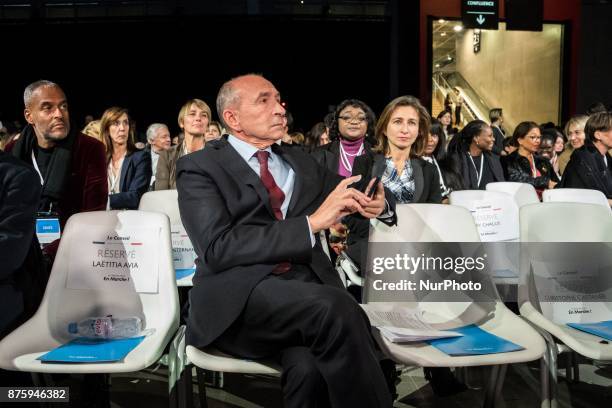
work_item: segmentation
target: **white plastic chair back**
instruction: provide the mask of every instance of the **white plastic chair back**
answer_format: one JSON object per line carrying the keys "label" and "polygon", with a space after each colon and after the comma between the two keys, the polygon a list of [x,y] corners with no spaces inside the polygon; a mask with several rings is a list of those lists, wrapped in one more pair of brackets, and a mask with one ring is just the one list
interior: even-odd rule
{"label": "white plastic chair back", "polygon": [[487,184],[486,189],[488,191],[492,191],[503,192],[509,194],[513,197],[519,208],[524,205],[538,203],[540,202],[534,187],[531,185],[526,183],[510,182],[493,182]]}
{"label": "white plastic chair back", "polygon": [[[173,254],[174,266],[177,273],[177,286],[193,286],[192,279],[194,273],[186,269],[191,269],[191,265],[186,265],[182,258],[185,257],[195,257],[192,246],[182,224],[178,204],[178,195],[177,190],[162,190],[158,191],[151,191],[144,194],[140,200],[139,210],[160,212],[167,215],[170,221],[172,238],[172,242],[174,246],[181,246],[174,249]],[[189,251],[184,250],[189,249]]]}
{"label": "white plastic chair back", "polygon": [[[529,243],[605,243],[604,249],[597,249],[598,253],[592,255],[612,265],[612,221],[608,209],[596,204],[572,203],[559,202],[557,203],[535,204],[522,207],[520,211],[520,233],[522,245]],[[571,271],[574,266],[578,269],[585,264],[580,264],[580,259],[576,259],[576,264],[572,265],[572,259],[559,259],[559,251],[548,251],[546,247],[536,247],[536,253],[525,256],[526,247],[522,249],[521,264],[521,278],[519,286],[519,305],[528,302],[546,318],[557,323],[600,321],[603,314],[608,317],[603,320],[612,320],[612,302],[601,301],[591,302],[545,302],[542,294],[543,288],[536,287],[533,268],[550,268],[554,270],[561,268]],[[579,249],[579,255],[587,260],[592,259],[589,246]],[[602,293],[612,297],[612,288],[601,287]],[[575,312],[567,312],[571,309],[592,311],[587,314]],[[567,295],[581,295],[585,292],[574,292],[567,288]],[[563,282],[556,280],[557,284],[563,286]],[[575,256],[568,253],[568,257]]]}
{"label": "white plastic chair back", "polygon": [[[399,204],[396,209],[399,224],[395,227],[390,227],[378,221],[372,222],[373,226],[370,230],[369,243],[385,242],[480,242],[480,237],[470,212],[464,208],[457,206],[437,204]],[[417,302],[409,297],[411,292],[407,292],[406,302],[401,305],[412,308],[417,307],[422,311],[426,320],[440,328],[455,327],[475,322],[486,316],[489,310],[471,301],[461,302]],[[494,307],[496,305],[492,304],[488,306]]]}
{"label": "white plastic chair back", "polygon": [[[71,339],[67,331],[68,324],[89,317],[105,316],[111,314],[117,317],[139,316],[145,329],[155,329],[154,333],[126,357],[126,364],[82,364],[76,372],[97,372],[136,371],[152,364],[158,359],[178,328],[178,299],[171,254],[170,227],[167,216],[157,213],[138,211],[99,211],[75,214],[67,221],[41,305],[33,317],[5,338],[0,345],[0,367],[30,371],[75,372],[71,365],[42,365],[33,358],[24,358],[23,355],[52,349]],[[78,249],[85,245],[93,245],[97,242],[83,242],[83,234],[92,229],[103,228],[112,231],[117,228],[127,234],[144,226],[158,233],[158,238],[153,238],[151,247],[143,250],[157,261],[152,267],[158,269],[157,293],[137,293],[132,282],[105,289],[69,289],[68,277],[72,258],[86,256]],[[91,269],[70,271],[71,276],[100,273],[92,265]],[[145,361],[137,360],[145,357]]]}
{"label": "white plastic chair back", "polygon": [[543,192],[543,202],[562,202],[583,203],[598,204],[603,206],[612,213],[612,210],[606,196],[599,190],[585,189],[557,188],[559,189],[548,189]]}
{"label": "white plastic chair back", "polygon": [[507,193],[493,191],[473,190],[464,190],[460,191],[453,191],[450,195],[450,204],[460,206],[470,211],[474,219],[479,232],[481,241],[486,242],[513,241],[518,241],[519,235],[519,208],[512,196]]}

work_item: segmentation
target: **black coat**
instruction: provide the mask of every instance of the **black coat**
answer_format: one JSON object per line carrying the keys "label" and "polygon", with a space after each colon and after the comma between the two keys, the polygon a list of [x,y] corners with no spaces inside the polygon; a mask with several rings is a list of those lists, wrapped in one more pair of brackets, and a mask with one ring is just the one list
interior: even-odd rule
{"label": "black coat", "polygon": [[144,193],[148,191],[152,174],[151,153],[144,150],[142,151],[137,151],[125,157],[122,165],[120,177],[120,193],[110,195],[110,209],[138,209],[140,199]]}
{"label": "black coat", "polygon": [[[290,165],[295,173],[295,184],[285,219],[279,221],[274,217],[267,191],[259,177],[225,138],[208,143],[205,149],[183,157],[177,162],[177,181],[178,199],[181,218],[197,254],[196,271],[190,296],[190,309],[187,326],[187,343],[199,347],[204,347],[210,344],[239,317],[253,288],[272,271],[276,264],[287,260],[295,267],[308,268],[325,284],[344,288],[318,241],[313,248],[306,216],[312,214],[342,178],[318,165],[314,159],[300,149],[272,145],[272,149]],[[393,200],[389,200],[394,210]]]}
{"label": "black coat", "polygon": [[[322,166],[326,168],[333,173],[338,174],[340,152],[339,148],[341,140],[337,139],[327,144],[319,147],[311,152],[312,157]],[[366,139],[364,142],[364,154],[373,158],[372,146]]]}
{"label": "black coat", "polygon": [[549,181],[559,182],[558,178],[549,160],[545,158],[534,155],[535,166],[541,175],[538,177],[533,177],[530,163],[526,157],[519,155],[518,150],[503,158],[502,164],[504,168],[504,173],[507,181],[512,182],[518,182],[531,184],[536,189],[542,190],[548,188]]}
{"label": "black coat", "polygon": [[[440,188],[438,171],[434,165],[420,158],[411,158],[410,161],[413,169],[413,173],[415,184],[415,194],[414,192],[415,203],[441,203],[442,200]],[[346,222],[349,233],[347,240],[347,252],[350,257],[360,268],[363,263],[370,225],[369,220],[357,217],[353,217]],[[361,181],[357,184],[356,188],[363,190],[373,177],[372,173],[375,163],[377,167],[384,166],[385,156],[381,154],[374,154],[360,156],[355,159],[352,175],[362,175]],[[391,194],[386,190],[385,197]]]}
{"label": "black coat", "polygon": [[44,287],[33,288],[32,275],[39,266],[31,262],[41,261],[40,249],[34,235],[36,214],[40,198],[41,186],[39,177],[32,167],[27,165],[20,160],[0,151],[0,311],[0,339],[23,320],[23,315],[27,308],[25,290],[37,289],[44,291]]}
{"label": "black coat", "polygon": [[[462,189],[471,189],[471,186],[476,185],[478,182],[469,168],[472,165],[468,161],[467,153],[457,153],[449,154],[448,160],[453,162],[452,167],[456,169],[461,174],[462,180]],[[504,172],[499,156],[496,155],[490,152],[483,152],[482,154],[485,159],[485,165],[487,166],[489,171],[493,176],[495,182],[511,181],[504,177]],[[481,185],[481,189],[483,189],[487,186]]]}
{"label": "black coat", "polygon": [[608,199],[612,199],[612,157],[606,152],[607,164],[607,168],[601,154],[595,146],[589,146],[585,145],[574,151],[563,175],[561,182],[557,187],[562,188],[574,188],[591,189],[601,191]]}

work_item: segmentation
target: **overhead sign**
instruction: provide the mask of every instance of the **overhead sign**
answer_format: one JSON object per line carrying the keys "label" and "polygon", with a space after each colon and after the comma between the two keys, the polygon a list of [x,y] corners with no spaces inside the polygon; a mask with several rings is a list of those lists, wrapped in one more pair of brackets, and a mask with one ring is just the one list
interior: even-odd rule
{"label": "overhead sign", "polygon": [[498,0],[462,0],[462,22],[465,28],[492,29],[498,29],[499,17],[499,4]]}

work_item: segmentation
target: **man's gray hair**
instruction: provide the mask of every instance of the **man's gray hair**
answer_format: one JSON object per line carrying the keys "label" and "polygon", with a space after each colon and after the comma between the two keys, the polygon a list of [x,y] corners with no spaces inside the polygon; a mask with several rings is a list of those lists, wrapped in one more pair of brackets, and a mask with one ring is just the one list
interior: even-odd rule
{"label": "man's gray hair", "polygon": [[160,123],[152,123],[148,128],[146,132],[147,141],[150,145],[154,142],[157,137],[157,131],[163,128],[164,128],[168,129],[167,125]]}
{"label": "man's gray hair", "polygon": [[25,107],[31,106],[30,105],[33,95],[35,91],[42,87],[55,87],[61,89],[59,85],[51,81],[45,80],[39,80],[32,83],[27,86],[24,91],[24,103]]}
{"label": "man's gray hair", "polygon": [[234,86],[234,80],[237,78],[233,78],[223,84],[219,91],[216,101],[216,106],[217,112],[219,119],[225,128],[228,129],[230,128],[224,120],[223,115],[223,111],[229,106],[234,105],[239,103],[240,99],[238,90]]}

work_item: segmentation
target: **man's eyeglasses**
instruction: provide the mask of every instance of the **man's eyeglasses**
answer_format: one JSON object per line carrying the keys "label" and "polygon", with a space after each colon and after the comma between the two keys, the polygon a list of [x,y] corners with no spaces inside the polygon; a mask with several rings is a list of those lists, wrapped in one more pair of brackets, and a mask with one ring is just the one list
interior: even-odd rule
{"label": "man's eyeglasses", "polygon": [[339,116],[339,120],[340,119],[346,122],[352,122],[363,123],[367,121],[367,118],[364,116],[360,116],[354,117],[345,115],[343,116]]}

